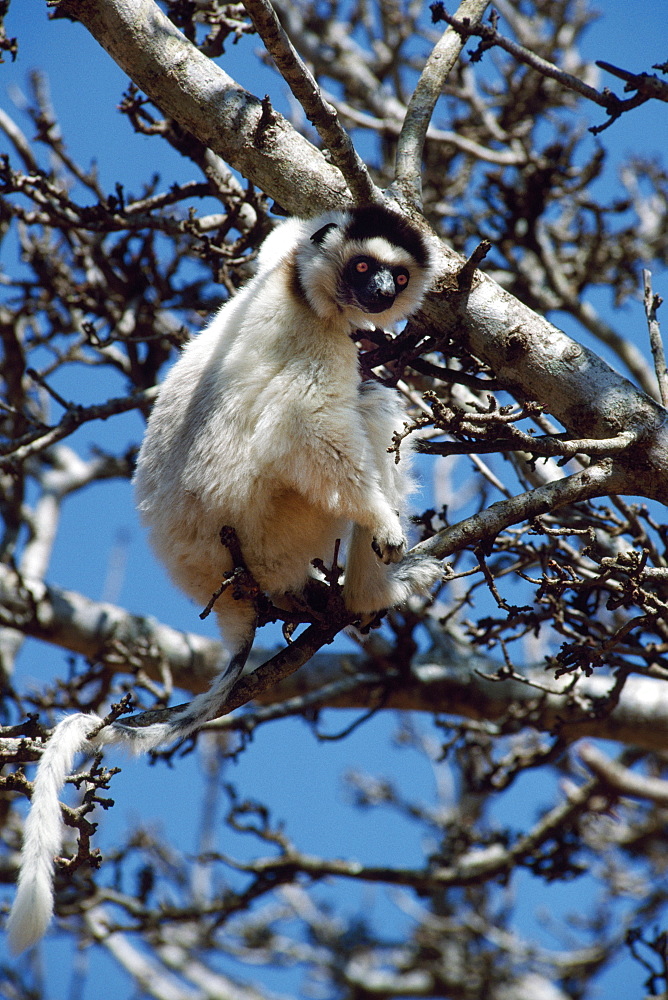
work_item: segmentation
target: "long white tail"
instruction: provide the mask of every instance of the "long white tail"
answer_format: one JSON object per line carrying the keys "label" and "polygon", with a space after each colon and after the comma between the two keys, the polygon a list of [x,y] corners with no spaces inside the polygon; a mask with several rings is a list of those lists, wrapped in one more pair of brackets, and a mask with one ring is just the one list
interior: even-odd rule
{"label": "long white tail", "polygon": [[67,777],[71,772],[75,756],[81,751],[92,748],[87,736],[103,721],[95,714],[77,714],[63,720],[56,728],[43,753],[35,779],[32,803],[25,825],[18,889],[7,925],[10,949],[16,954],[33,945],[43,936],[53,913],[53,879],[54,857],[60,852],[62,840],[62,826],[59,793]]}
{"label": "long white tail", "polygon": [[139,754],[187,737],[209,720],[223,714],[227,698],[242,670],[252,643],[252,634],[215,679],[209,691],[199,695],[186,705],[148,712],[106,725],[92,739],[90,734],[101,725],[102,719],[94,714],[76,714],[61,721],[54,730],[38,765],[30,810],[26,820],[17,892],[7,924],[10,950],[17,954],[35,944],[44,934],[52,916],[54,900],[53,890],[54,858],[60,853],[62,842],[62,824],[59,794],[79,752],[92,753],[109,744],[120,744]]}

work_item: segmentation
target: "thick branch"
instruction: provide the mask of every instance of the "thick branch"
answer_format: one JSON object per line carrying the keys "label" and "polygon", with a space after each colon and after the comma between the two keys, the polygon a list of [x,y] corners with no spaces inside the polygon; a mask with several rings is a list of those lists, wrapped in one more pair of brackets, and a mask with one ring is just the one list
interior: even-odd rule
{"label": "thick branch", "polygon": [[213,62],[195,48],[151,0],[60,0],[59,10],[83,24],[134,82],[161,110],[275,199],[288,211],[298,214],[312,214],[320,209],[339,207],[350,200],[346,184],[339,170],[331,164],[278,113],[264,114],[262,102],[242,88]]}
{"label": "thick branch", "polygon": [[[558,732],[571,743],[584,737],[615,740],[623,744],[658,750],[665,748],[668,740],[668,686],[663,680],[633,675],[627,678],[619,701],[612,706],[608,702],[616,680],[597,673],[579,678],[574,689],[572,676],[552,679],[541,669],[523,671],[523,680],[508,678],[502,680],[490,679],[499,668],[484,655],[472,652],[470,645],[449,640],[446,648],[418,657],[400,686],[389,688],[384,701],[384,709],[438,713],[494,723],[512,713],[514,718],[524,717],[527,725],[541,732]],[[281,698],[303,696],[350,676],[351,665],[364,672],[364,661],[348,657],[344,663],[334,654],[319,654],[313,661],[277,689],[259,698],[262,704],[270,704]],[[358,689],[341,692],[328,703],[331,707],[367,709],[377,705],[379,677],[372,683],[366,676]],[[221,720],[216,726],[233,729],[233,720]],[[606,705],[609,710],[599,712]]]}
{"label": "thick branch", "polygon": [[93,601],[76,592],[49,586],[38,580],[23,580],[7,566],[0,564],[0,622],[29,636],[43,640],[95,661],[112,655],[127,668],[130,651],[135,664],[156,680],[161,680],[161,664],[171,670],[178,684],[194,691],[205,690],[218,669],[225,654],[220,643],[189,633],[183,633],[162,624],[153,618],[129,614],[125,609],[108,603]]}
{"label": "thick branch", "polygon": [[462,293],[457,286],[457,275],[463,262],[459,256],[441,246],[442,271],[436,285],[437,292],[427,298],[421,312],[413,321],[417,333],[424,326],[424,336],[436,330],[453,335],[471,354],[485,361],[498,380],[514,392],[520,400],[536,400],[565,426],[570,436],[581,438],[614,438],[631,432],[637,440],[625,457],[615,460],[615,484],[610,484],[608,492],[636,494],[668,502],[668,433],[665,409],[591,351],[574,341],[501,288],[490,278],[478,271],[470,291]]}
{"label": "thick branch", "polygon": [[[602,718],[582,707],[605,702],[615,681],[599,674],[578,679],[577,700],[572,697],[570,676],[549,682],[550,693],[545,692],[546,676],[543,670],[527,674],[527,684],[514,679],[488,680],[499,665],[453,642],[436,655],[416,661],[400,685],[384,686],[387,679],[362,656],[342,658],[335,653],[317,653],[306,666],[276,686],[266,683],[269,673],[283,671],[287,656],[295,670],[324,639],[314,630],[307,630],[300,644],[285,648],[281,657],[256,678],[244,678],[235,691],[234,705],[253,697],[262,705],[276,704],[292,698],[308,698],[329,687],[328,696],[317,702],[324,706],[366,709],[377,706],[379,685],[384,688],[384,708],[439,713],[475,719],[500,720],[512,707],[527,712],[527,723],[539,730],[552,731],[559,725],[570,740],[585,736],[612,739],[650,749],[665,748],[668,742],[668,685],[662,680],[632,676],[627,679],[619,701]],[[164,669],[170,670],[175,684],[196,694],[206,688],[226,655],[218,642],[190,633],[179,632],[151,618],[134,615],[112,604],[94,602],[79,594],[35,582],[20,582],[14,571],[0,565],[0,605],[18,630],[94,660],[113,654],[120,670],[127,669],[129,660],[155,680],[164,680]],[[272,654],[259,649],[253,652],[250,670]],[[351,669],[361,677],[356,687],[341,682],[351,680]],[[235,722],[228,717],[216,725],[234,729]]]}

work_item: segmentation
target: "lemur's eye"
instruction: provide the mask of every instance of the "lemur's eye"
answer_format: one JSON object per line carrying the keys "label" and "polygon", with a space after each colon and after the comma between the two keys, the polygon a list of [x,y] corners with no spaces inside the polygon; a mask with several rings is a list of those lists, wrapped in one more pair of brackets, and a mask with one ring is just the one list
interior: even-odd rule
{"label": "lemur's eye", "polygon": [[397,286],[402,289],[406,287],[409,281],[409,275],[407,271],[402,270],[395,274],[395,281]]}
{"label": "lemur's eye", "polygon": [[360,260],[356,263],[355,268],[356,272],[362,274],[368,272],[369,268],[369,265],[367,261]]}

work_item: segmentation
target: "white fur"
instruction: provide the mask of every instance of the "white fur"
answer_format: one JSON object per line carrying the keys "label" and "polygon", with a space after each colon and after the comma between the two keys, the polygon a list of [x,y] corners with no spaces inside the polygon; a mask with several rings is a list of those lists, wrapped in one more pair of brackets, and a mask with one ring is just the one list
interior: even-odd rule
{"label": "white fur", "polygon": [[53,906],[53,859],[60,852],[62,836],[59,793],[72,768],[75,755],[87,746],[87,736],[101,720],[93,715],[77,714],[63,720],[57,728],[58,740],[51,739],[43,752],[35,779],[31,809],[26,820],[17,895],[7,925],[9,944],[12,951],[19,952],[34,944],[43,936],[52,914]]}
{"label": "white fur", "polygon": [[[189,344],[163,383],[140,451],[135,482],[139,507],[154,547],[173,578],[201,607],[207,604],[233,562],[218,536],[223,525],[233,526],[247,567],[262,589],[279,605],[289,606],[291,594],[301,592],[313,572],[312,559],[331,564],[337,538],[348,543],[343,597],[351,611],[360,615],[390,607],[428,589],[440,576],[440,565],[434,560],[403,559],[406,542],[400,519],[411,484],[406,447],[398,465],[387,450],[406,419],[399,395],[379,384],[361,384],[352,330],[400,320],[418,307],[430,278],[429,260],[423,267],[385,235],[347,242],[343,234],[348,213],[332,213],[311,221],[290,220],[277,228],[263,244],[255,278],[218,312],[209,327]],[[58,724],[40,762],[25,834],[19,888],[10,919],[10,945],[15,952],[34,944],[46,930],[53,906],[53,858],[60,849],[62,832],[58,794],[78,752],[117,742],[142,752],[187,735],[224,710],[225,699],[244,665],[255,632],[255,608],[251,600],[236,600],[226,590],[213,607],[231,658],[208,692],[161,720],[135,726],[132,719],[106,726],[93,740],[89,734],[101,721],[94,715],[75,715]],[[347,259],[362,252],[410,270],[409,285],[386,311],[370,316],[342,298],[339,278]],[[329,221],[337,225],[318,243],[310,237]]]}

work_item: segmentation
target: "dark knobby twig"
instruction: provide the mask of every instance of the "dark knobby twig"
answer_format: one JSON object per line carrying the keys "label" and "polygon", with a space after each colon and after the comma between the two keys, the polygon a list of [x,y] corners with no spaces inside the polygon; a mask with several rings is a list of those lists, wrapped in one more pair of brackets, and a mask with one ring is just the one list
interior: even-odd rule
{"label": "dark knobby twig", "polygon": [[458,16],[449,15],[441,1],[431,5],[432,16],[435,21],[442,20],[449,24],[463,39],[473,36],[481,37],[481,43],[471,55],[472,62],[479,61],[486,50],[494,46],[502,48],[516,59],[545,76],[554,79],[563,86],[578,93],[605,109],[610,118],[606,123],[588,129],[594,134],[598,134],[614,123],[623,113],[641,105],[652,98],[668,101],[668,84],[654,75],[646,74],[633,74],[602,61],[597,61],[596,65],[627,81],[625,91],[636,90],[636,95],[626,100],[621,99],[607,88],[600,92],[593,87],[521,45],[497,32],[495,21],[490,25],[474,24]]}
{"label": "dark knobby twig", "polygon": [[306,115],[331,153],[333,161],[343,174],[353,196],[358,203],[378,201],[381,193],[372,180],[364,163],[357,153],[347,133],[340,123],[335,109],[323,99],[317,82],[295,49],[282,26],[269,0],[247,0],[245,6],[261,39],[293,94],[303,108]]}

